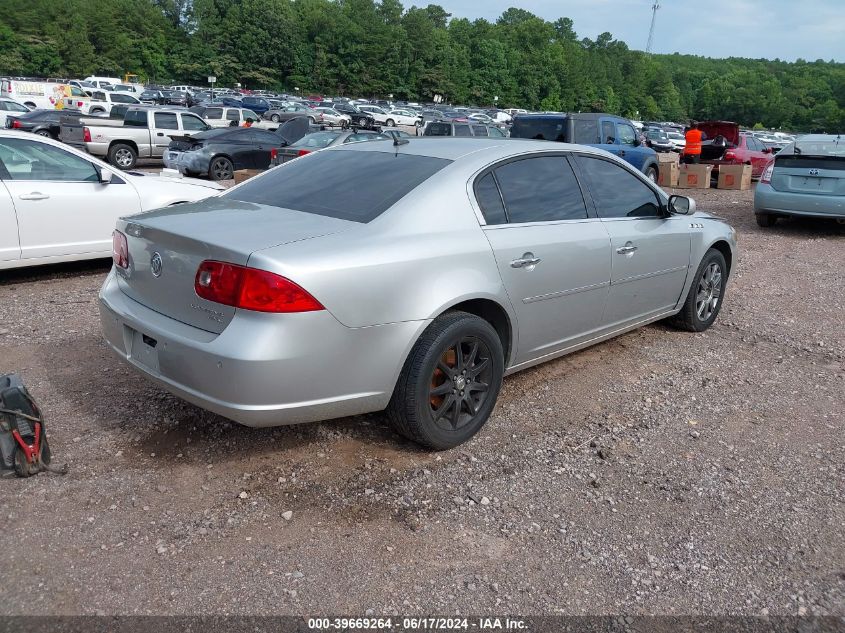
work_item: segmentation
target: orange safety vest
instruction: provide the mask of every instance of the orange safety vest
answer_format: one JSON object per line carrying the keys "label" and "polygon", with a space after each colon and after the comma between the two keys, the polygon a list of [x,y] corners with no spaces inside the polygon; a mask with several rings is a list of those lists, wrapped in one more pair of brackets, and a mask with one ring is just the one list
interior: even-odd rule
{"label": "orange safety vest", "polygon": [[684,152],[685,155],[700,155],[702,151],[702,132],[697,129],[690,129],[685,134],[685,140],[686,142]]}

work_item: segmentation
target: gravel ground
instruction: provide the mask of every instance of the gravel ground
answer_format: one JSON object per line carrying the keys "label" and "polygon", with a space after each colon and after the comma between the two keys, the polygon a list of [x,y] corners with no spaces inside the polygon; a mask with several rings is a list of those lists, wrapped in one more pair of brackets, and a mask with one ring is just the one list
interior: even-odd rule
{"label": "gravel ground", "polygon": [[712,329],[696,336],[657,324],[506,379],[498,406],[484,431],[466,446],[440,454],[426,453],[392,433],[380,414],[311,425],[261,430],[244,428],[178,400],[148,383],[115,359],[101,340],[95,298],[108,264],[81,264],[6,273],[0,277],[0,372],[20,371],[47,415],[55,461],[69,463],[70,475],[4,480],[0,486],[0,566],[6,579],[0,614],[400,614],[505,613],[540,614],[845,614],[845,568],[843,410],[845,387],[845,253],[842,226],[823,222],[783,222],[765,231],[753,224],[752,192],[697,191],[698,206],[729,218],[739,231],[741,252],[721,315]]}

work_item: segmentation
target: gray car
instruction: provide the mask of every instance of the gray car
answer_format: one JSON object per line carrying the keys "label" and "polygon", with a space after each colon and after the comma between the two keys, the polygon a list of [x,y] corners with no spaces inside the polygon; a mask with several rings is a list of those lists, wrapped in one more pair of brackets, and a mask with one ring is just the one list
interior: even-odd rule
{"label": "gray car", "polygon": [[839,135],[807,135],[788,145],[776,155],[773,161],[766,167],[756,188],[754,202],[756,222],[762,227],[772,227],[778,218],[791,216],[827,218],[845,221],[845,140]]}
{"label": "gray car", "polygon": [[288,162],[208,200],[120,219],[114,237],[114,265],[100,293],[101,324],[106,340],[122,359],[168,390],[193,403],[250,426],[274,426],[385,410],[399,432],[432,449],[452,448],[473,436],[491,415],[504,376],[668,317],[686,331],[705,331],[721,309],[736,247],[734,230],[722,220],[696,211],[691,199],[666,194],[623,161],[602,150],[553,142],[494,139],[419,139],[340,145]]}

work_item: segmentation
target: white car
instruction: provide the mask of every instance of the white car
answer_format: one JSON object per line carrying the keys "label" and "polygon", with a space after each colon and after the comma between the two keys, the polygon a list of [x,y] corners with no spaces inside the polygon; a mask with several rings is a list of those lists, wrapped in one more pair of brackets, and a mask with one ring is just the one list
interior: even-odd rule
{"label": "white car", "polygon": [[673,147],[677,151],[683,151],[686,145],[685,137],[683,133],[668,131],[667,135]]}
{"label": "white car", "polygon": [[90,99],[80,108],[83,113],[92,115],[101,114],[108,115],[111,111],[113,105],[117,103],[132,105],[141,105],[141,101],[133,95],[125,92],[119,92],[100,90],[92,90],[90,93]]}
{"label": "white car", "polygon": [[322,106],[318,106],[313,109],[322,114],[324,123],[331,126],[339,126],[345,128],[351,124],[351,116],[339,112],[330,107]]}
{"label": "white car", "polygon": [[86,259],[111,257],[113,227],[119,217],[181,203],[197,201],[217,194],[223,188],[216,183],[200,180],[123,172],[85,153],[53,140],[27,133],[0,130],[0,270],[5,269]]}
{"label": "white car", "polygon": [[0,97],[0,129],[5,128],[6,119],[9,114],[21,114],[30,111],[30,108],[10,98]]}
{"label": "white car", "polygon": [[390,127],[397,125],[412,126],[422,126],[422,117],[413,110],[398,108],[394,108],[387,113],[387,117],[385,124]]}
{"label": "white car", "polygon": [[382,125],[393,125],[388,123],[389,116],[387,112],[378,106],[363,104],[358,106],[359,110],[372,116],[376,123]]}

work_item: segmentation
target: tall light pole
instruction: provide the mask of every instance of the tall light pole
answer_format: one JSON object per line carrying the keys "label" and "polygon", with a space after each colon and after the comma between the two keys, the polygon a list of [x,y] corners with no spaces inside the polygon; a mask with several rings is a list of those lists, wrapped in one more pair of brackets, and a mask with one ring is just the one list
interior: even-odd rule
{"label": "tall light pole", "polygon": [[653,12],[646,50],[646,53],[651,53],[653,42],[657,12],[661,8],[659,0],[654,2],[654,4],[652,8]]}

